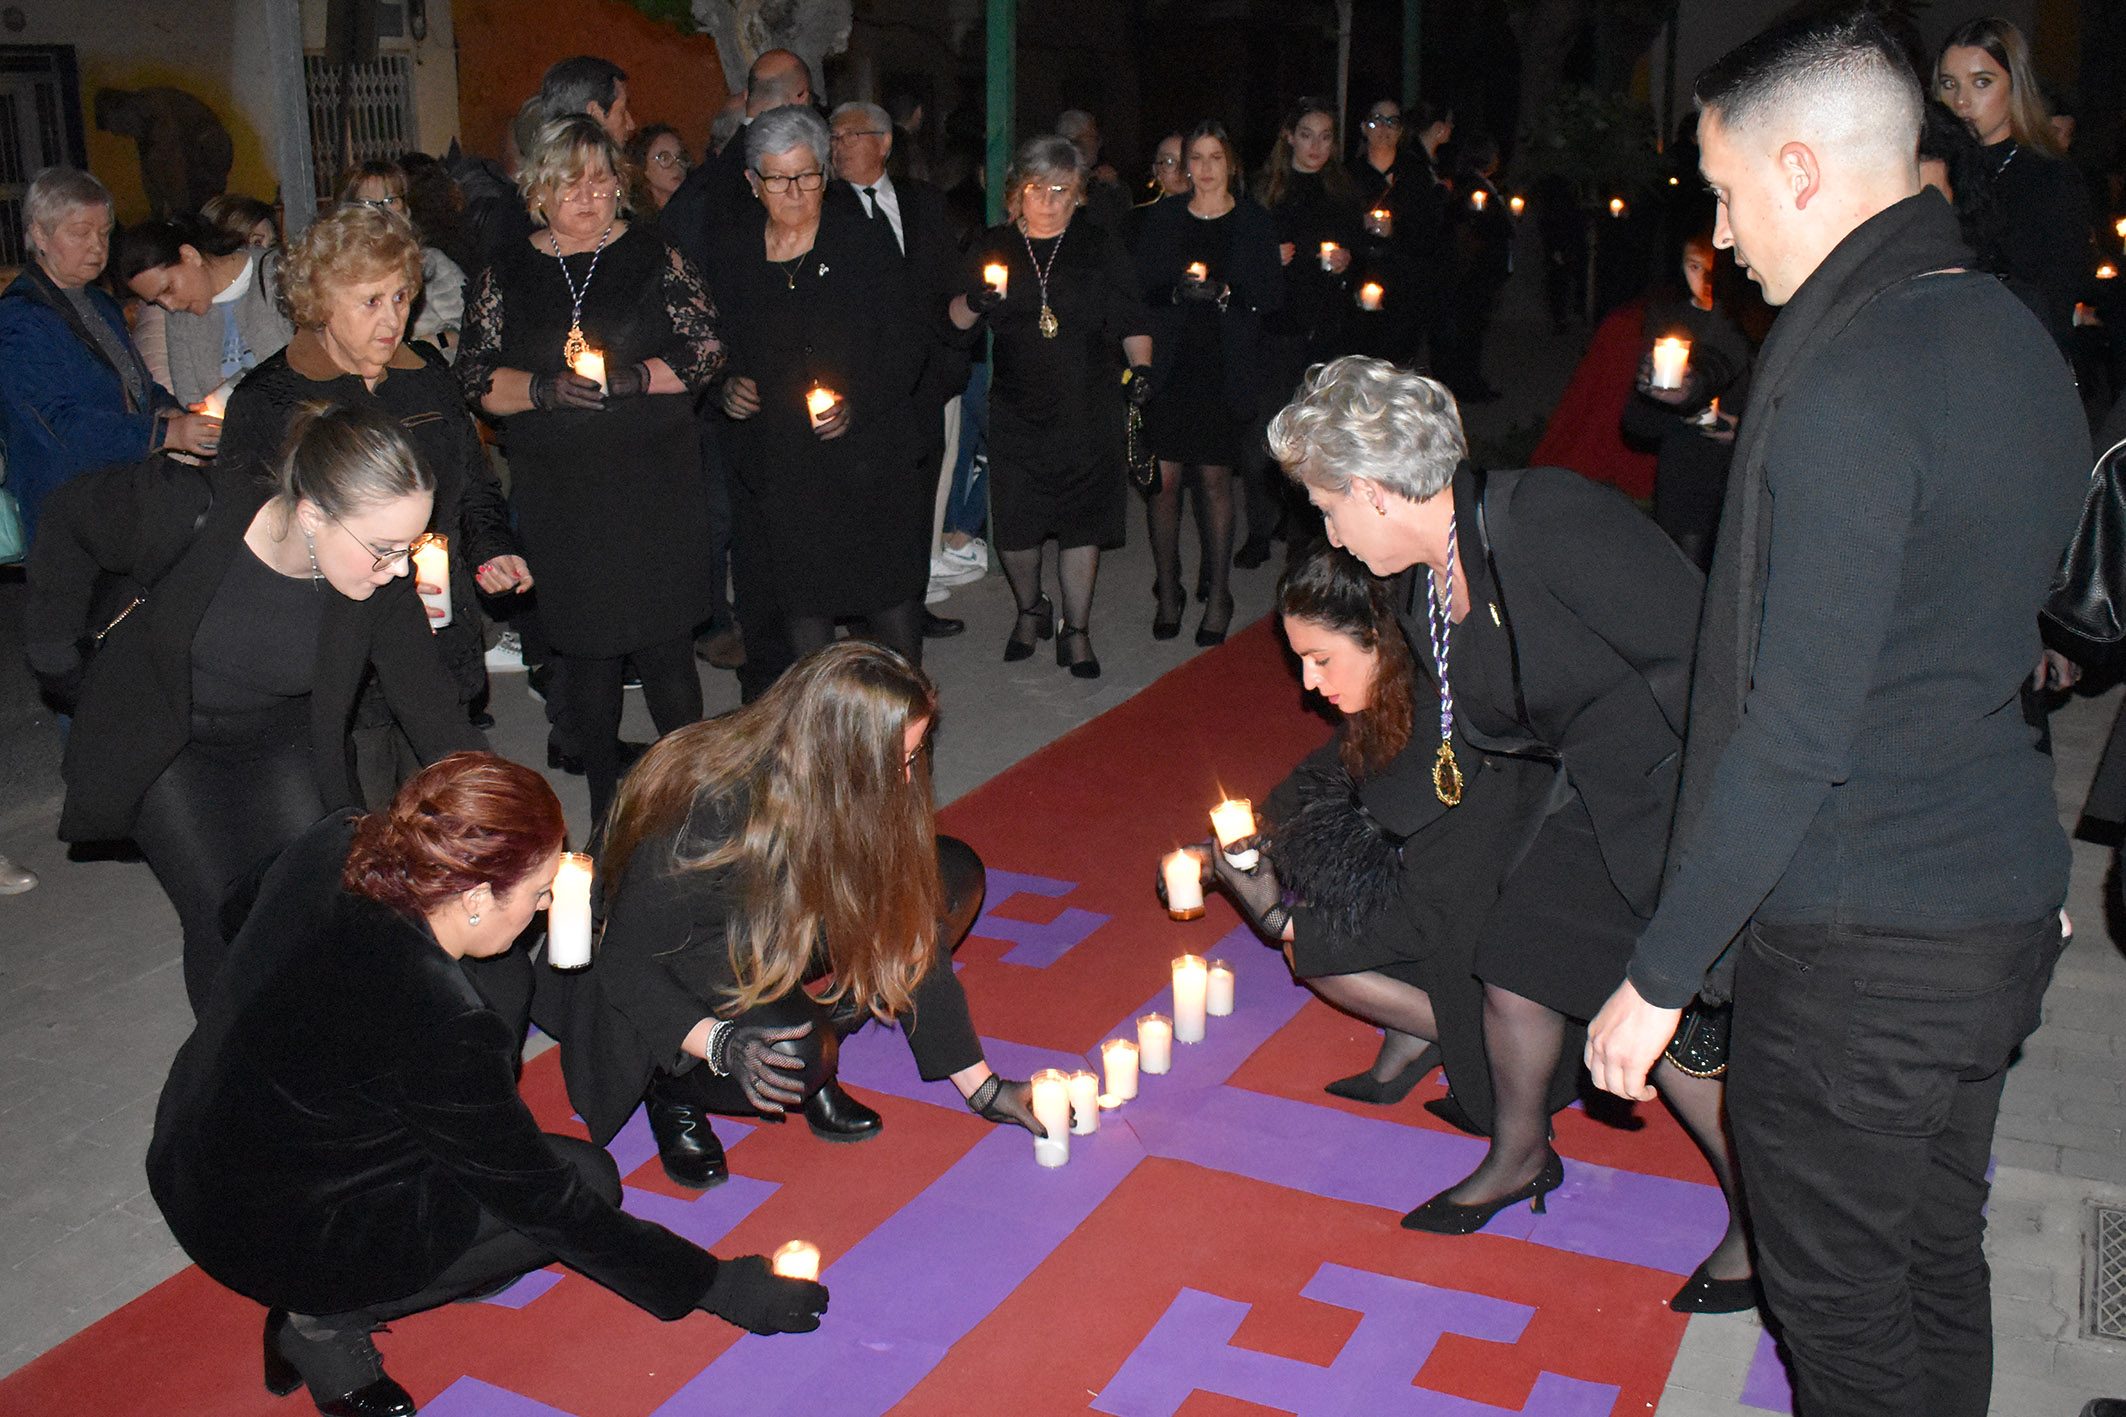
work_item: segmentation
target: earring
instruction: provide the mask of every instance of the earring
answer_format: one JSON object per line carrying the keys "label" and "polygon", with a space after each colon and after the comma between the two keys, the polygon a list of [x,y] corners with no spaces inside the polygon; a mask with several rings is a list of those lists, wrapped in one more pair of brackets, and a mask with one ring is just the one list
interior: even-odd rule
{"label": "earring", "polygon": [[309,556],[313,583],[323,579],[321,570],[315,554],[314,535],[312,531],[305,529],[306,548]]}
{"label": "earring", "polygon": [[467,920],[468,924],[472,926],[476,926],[480,923],[482,916],[476,913],[468,913]]}

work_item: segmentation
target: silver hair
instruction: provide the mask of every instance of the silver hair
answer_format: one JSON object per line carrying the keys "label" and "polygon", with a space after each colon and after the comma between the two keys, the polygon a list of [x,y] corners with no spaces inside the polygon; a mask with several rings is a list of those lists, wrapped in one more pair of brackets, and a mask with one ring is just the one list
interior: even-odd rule
{"label": "silver hair", "polygon": [[752,120],[745,133],[745,166],[757,172],[764,157],[790,152],[799,147],[809,148],[816,164],[824,169],[831,150],[831,132],[825,120],[813,109],[807,105],[788,104],[762,112]]}
{"label": "silver hair", "polygon": [[1097,122],[1093,115],[1085,110],[1073,109],[1062,112],[1056,119],[1054,132],[1076,143],[1082,142],[1087,135],[1097,131]]}
{"label": "silver hair", "polygon": [[[50,166],[38,171],[31,180],[24,203],[24,217],[29,228],[52,231],[70,215],[81,208],[100,205],[110,210],[114,204],[109,190],[93,174],[66,166]],[[29,243],[34,250],[34,238]]]}
{"label": "silver hair", "polygon": [[853,113],[862,113],[874,127],[884,132],[890,137],[893,132],[893,122],[887,110],[878,104],[861,101],[848,101],[835,107],[830,116],[830,124],[837,122],[845,115]]}
{"label": "silver hair", "polygon": [[1082,197],[1089,174],[1089,166],[1082,151],[1066,137],[1051,134],[1030,139],[1019,147],[1007,176],[1007,190],[1014,191],[1028,181],[1065,179],[1076,184]]}
{"label": "silver hair", "polygon": [[1354,478],[1365,478],[1406,499],[1421,502],[1447,487],[1468,450],[1456,403],[1443,385],[1377,358],[1353,355],[1311,368],[1296,397],[1271,420],[1268,430],[1269,447],[1293,480],[1339,495],[1347,493]]}

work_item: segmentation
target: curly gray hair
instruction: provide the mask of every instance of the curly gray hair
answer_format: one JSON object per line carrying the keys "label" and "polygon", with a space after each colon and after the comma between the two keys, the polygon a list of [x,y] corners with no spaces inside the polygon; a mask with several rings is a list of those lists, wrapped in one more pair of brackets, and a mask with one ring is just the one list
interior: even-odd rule
{"label": "curly gray hair", "polygon": [[809,105],[787,104],[758,114],[745,129],[745,157],[747,167],[758,173],[763,158],[789,152],[799,147],[806,147],[812,154],[815,164],[824,170],[830,157],[831,132],[826,121]]}
{"label": "curly gray hair", "polygon": [[1441,384],[1377,358],[1353,355],[1311,368],[1296,398],[1273,418],[1267,431],[1270,448],[1293,480],[1339,495],[1347,493],[1354,478],[1365,478],[1408,500],[1424,501],[1448,486],[1460,461],[1467,455],[1466,440],[1453,397]]}

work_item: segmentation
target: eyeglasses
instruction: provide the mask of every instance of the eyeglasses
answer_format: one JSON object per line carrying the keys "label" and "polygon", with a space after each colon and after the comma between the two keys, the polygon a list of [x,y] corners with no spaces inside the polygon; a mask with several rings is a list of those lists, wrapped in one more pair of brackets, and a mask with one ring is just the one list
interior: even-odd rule
{"label": "eyeglasses", "polygon": [[1156,168],[1177,168],[1183,166],[1183,160],[1179,157],[1161,156],[1154,159],[1152,166]]}
{"label": "eyeglasses", "polygon": [[661,151],[648,154],[648,161],[664,166],[691,167],[691,161],[687,154],[668,151]]}
{"label": "eyeglasses", "polygon": [[794,185],[799,192],[812,192],[821,189],[826,175],[823,170],[813,170],[792,174],[770,174],[762,173],[755,169],[755,175],[765,192],[777,194],[785,193]]}
{"label": "eyeglasses", "polygon": [[1367,118],[1364,123],[1365,128],[1373,129],[1402,126],[1402,119],[1395,115],[1375,115]]}
{"label": "eyeglasses", "polygon": [[406,205],[405,198],[398,196],[392,196],[380,199],[353,199],[350,205],[389,211],[403,211]]}
{"label": "eyeglasses", "polygon": [[1051,200],[1061,200],[1072,197],[1074,190],[1071,186],[1035,183],[1028,183],[1023,186],[1022,191],[1027,197],[1045,198]]}
{"label": "eyeglasses", "polygon": [[379,548],[361,539],[336,516],[327,517],[373,558],[372,573],[396,572],[400,567],[409,563],[419,542],[403,548]]}
{"label": "eyeglasses", "polygon": [[563,189],[560,194],[561,201],[568,204],[587,205],[614,199],[619,189],[617,182],[578,184]]}
{"label": "eyeglasses", "polygon": [[835,142],[840,142],[854,138],[878,138],[888,136],[884,130],[838,130],[833,132],[831,140]]}

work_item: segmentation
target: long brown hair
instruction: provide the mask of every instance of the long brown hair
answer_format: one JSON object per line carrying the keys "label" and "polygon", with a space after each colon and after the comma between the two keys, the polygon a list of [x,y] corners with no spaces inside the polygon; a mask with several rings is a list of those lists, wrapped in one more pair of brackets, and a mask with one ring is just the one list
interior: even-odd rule
{"label": "long brown hair", "polygon": [[[1292,161],[1292,135],[1300,122],[1317,113],[1329,119],[1334,133],[1337,117],[1335,109],[1326,99],[1302,98],[1287,112],[1269,158],[1256,181],[1255,194],[1258,201],[1273,210],[1282,204],[1295,170]],[[1321,172],[1324,188],[1330,197],[1340,202],[1357,203],[1360,194],[1356,184],[1345,170],[1337,150],[1339,143],[1332,142],[1331,152]]]}
{"label": "long brown hair", "polygon": [[1939,102],[1941,63],[1950,48],[1971,47],[1981,48],[1999,65],[2010,81],[2008,113],[2013,141],[2052,156],[2062,155],[2049,125],[2046,107],[2025,36],[2015,24],[2003,18],[1989,17],[1968,21],[1950,34],[1937,53],[1933,97]]}
{"label": "long brown hair", "polygon": [[[608,896],[622,888],[632,858],[651,840],[670,837],[669,859],[643,865],[676,871],[731,870],[738,888],[727,939],[736,982],[726,1013],[736,1014],[801,986],[822,936],[835,977],[826,999],[849,998],[882,1021],[910,1011],[914,987],[931,965],[942,902],[926,754],[907,755],[904,732],[912,722],[937,719],[936,689],[922,671],[888,648],[861,639],[830,645],[788,670],[760,699],[728,715],[674,731],[651,748],[620,786],[611,810],[601,862]],[[743,794],[746,816],[728,835],[705,841],[686,829],[698,805]]]}
{"label": "long brown hair", "polygon": [[1279,583],[1277,598],[1280,614],[1341,634],[1377,656],[1367,708],[1348,714],[1339,752],[1346,771],[1357,781],[1386,768],[1411,740],[1414,715],[1414,660],[1395,617],[1390,583],[1371,575],[1348,551],[1322,545],[1292,565]]}

